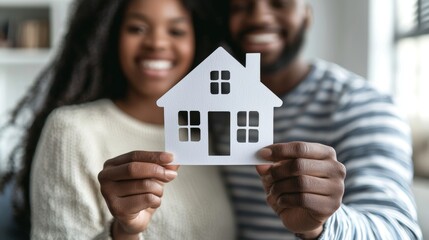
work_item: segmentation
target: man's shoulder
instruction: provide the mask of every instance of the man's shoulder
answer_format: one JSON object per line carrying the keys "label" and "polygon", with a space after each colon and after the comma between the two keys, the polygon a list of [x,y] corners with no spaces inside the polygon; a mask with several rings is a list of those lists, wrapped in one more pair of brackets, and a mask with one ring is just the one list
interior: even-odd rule
{"label": "man's shoulder", "polygon": [[329,80],[337,83],[346,85],[365,84],[367,81],[361,76],[335,63],[322,60],[319,59],[312,62],[313,67],[317,77],[323,80]]}
{"label": "man's shoulder", "polygon": [[312,62],[312,65],[314,69],[314,74],[315,78],[323,84],[330,87],[337,92],[341,92],[345,94],[353,94],[359,92],[370,92],[374,94],[382,96],[386,96],[387,95],[381,92],[366,79],[360,75],[339,65],[335,63],[322,60],[319,59]]}

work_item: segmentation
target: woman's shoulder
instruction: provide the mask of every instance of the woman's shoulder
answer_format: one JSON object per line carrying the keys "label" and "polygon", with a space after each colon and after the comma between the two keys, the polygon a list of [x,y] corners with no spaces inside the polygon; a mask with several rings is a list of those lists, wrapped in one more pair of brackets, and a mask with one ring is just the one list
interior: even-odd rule
{"label": "woman's shoulder", "polygon": [[82,126],[86,126],[90,125],[95,124],[101,120],[108,118],[109,111],[112,107],[113,104],[111,100],[107,99],[101,99],[96,101],[73,105],[64,106],[54,109],[48,118],[47,123],[56,125],[69,126],[77,125]]}

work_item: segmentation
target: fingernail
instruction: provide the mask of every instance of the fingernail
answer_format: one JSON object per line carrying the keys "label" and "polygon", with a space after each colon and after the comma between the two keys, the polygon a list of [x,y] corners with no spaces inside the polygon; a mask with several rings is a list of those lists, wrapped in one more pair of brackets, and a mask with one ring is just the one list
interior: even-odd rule
{"label": "fingernail", "polygon": [[166,179],[170,181],[177,177],[177,172],[175,171],[166,169],[165,172],[165,176],[168,178]]}
{"label": "fingernail", "polygon": [[166,152],[160,154],[160,161],[164,163],[168,163],[172,162],[174,158],[173,154],[169,153],[164,153]]}
{"label": "fingernail", "polygon": [[258,151],[258,155],[262,158],[266,159],[270,157],[271,157],[272,153],[272,150],[268,148],[262,148],[262,149]]}

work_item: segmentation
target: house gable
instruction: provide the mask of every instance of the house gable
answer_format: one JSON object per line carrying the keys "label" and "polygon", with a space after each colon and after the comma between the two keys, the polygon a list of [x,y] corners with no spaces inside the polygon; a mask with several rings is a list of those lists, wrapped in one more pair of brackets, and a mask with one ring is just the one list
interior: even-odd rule
{"label": "house gable", "polygon": [[[200,64],[157,101],[158,106],[164,107],[178,104],[179,101],[183,107],[190,108],[199,106],[202,104],[209,105],[215,108],[232,104],[243,107],[248,106],[257,106],[263,104],[272,107],[278,107],[282,105],[282,101],[260,82],[259,63],[259,54],[246,54],[246,68],[241,64],[224,49],[220,46]],[[230,86],[227,94],[222,94],[219,89],[219,94],[213,94],[212,88],[214,84],[223,84]],[[226,72],[230,75],[228,80],[222,80],[222,72]],[[212,73],[217,73],[218,80],[212,80]]]}

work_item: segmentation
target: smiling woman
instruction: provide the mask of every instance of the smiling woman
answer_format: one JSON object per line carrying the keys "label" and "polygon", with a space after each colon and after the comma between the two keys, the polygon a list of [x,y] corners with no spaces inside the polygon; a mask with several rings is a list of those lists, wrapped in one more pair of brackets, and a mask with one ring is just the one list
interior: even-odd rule
{"label": "smiling woman", "polygon": [[[8,126],[12,127],[30,111],[32,117],[24,131],[24,139],[12,156],[11,166],[23,156],[24,167],[16,174],[18,216],[26,225],[22,228],[29,231],[31,215],[31,239],[91,239],[96,238],[135,239],[140,236],[149,239],[233,239],[235,234],[232,213],[217,167],[182,167],[166,165],[172,161],[172,155],[164,153],[163,112],[154,102],[174,85],[190,70],[192,66],[214,49],[215,37],[208,32],[211,15],[205,11],[207,2],[188,0],[129,0],[125,1],[107,0],[77,0],[63,46],[53,64],[47,67],[28,94],[16,109]],[[11,169],[9,176],[14,177],[15,169]]]}

